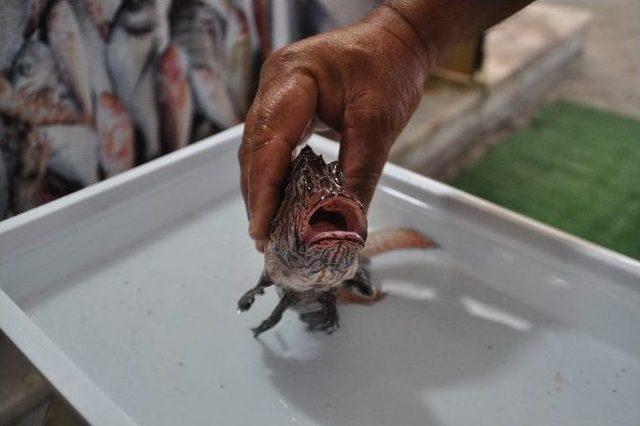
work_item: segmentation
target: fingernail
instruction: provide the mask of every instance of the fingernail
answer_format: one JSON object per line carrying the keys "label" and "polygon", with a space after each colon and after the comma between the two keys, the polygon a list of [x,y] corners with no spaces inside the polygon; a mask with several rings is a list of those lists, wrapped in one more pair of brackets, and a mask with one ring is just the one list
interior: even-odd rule
{"label": "fingernail", "polygon": [[253,239],[257,239],[256,235],[256,231],[255,226],[253,221],[251,221],[249,225],[249,234]]}

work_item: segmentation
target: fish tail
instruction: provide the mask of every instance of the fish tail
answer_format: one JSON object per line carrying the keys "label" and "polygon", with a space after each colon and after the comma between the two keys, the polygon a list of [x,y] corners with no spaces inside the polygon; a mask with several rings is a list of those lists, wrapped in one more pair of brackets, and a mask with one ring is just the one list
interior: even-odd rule
{"label": "fish tail", "polygon": [[361,253],[361,257],[369,258],[395,250],[410,249],[425,249],[440,248],[439,244],[434,240],[428,236],[414,229],[408,228],[394,228],[392,229],[387,229],[374,232],[368,236],[365,246]]}

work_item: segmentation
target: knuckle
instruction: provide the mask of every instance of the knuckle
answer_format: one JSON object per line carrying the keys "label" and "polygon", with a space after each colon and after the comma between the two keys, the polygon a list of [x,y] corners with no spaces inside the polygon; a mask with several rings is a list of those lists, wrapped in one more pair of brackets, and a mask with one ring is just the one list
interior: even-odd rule
{"label": "knuckle", "polygon": [[266,81],[272,80],[278,78],[291,76],[291,75],[302,72],[306,68],[307,56],[304,49],[296,48],[293,44],[279,49],[272,53],[267,59],[263,65],[261,73],[261,80]]}

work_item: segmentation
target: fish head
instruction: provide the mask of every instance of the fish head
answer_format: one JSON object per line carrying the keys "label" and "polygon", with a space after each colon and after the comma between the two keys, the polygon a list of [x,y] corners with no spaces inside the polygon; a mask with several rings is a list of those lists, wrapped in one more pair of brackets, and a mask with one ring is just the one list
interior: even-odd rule
{"label": "fish head", "polygon": [[14,90],[22,94],[29,95],[36,93],[44,89],[53,89],[57,82],[57,69],[55,61],[51,51],[47,45],[35,39],[32,39],[25,42],[16,55],[9,71],[9,78]]}
{"label": "fish head", "polygon": [[116,20],[118,25],[122,25],[126,32],[133,35],[143,35],[151,32],[157,27],[158,23],[157,3],[156,0],[125,0],[122,4]]}
{"label": "fish head", "polygon": [[[270,236],[265,249],[265,256],[276,256],[280,261],[267,263],[267,274],[272,277],[282,276],[284,271],[275,271],[270,269],[285,268],[284,275],[314,285],[330,284],[347,279],[357,265],[358,254],[363,247],[367,236],[367,221],[364,207],[354,194],[345,188],[343,175],[336,162],[327,164],[321,156],[317,155],[307,145],[293,161],[287,176],[281,205],[271,225]],[[326,280],[332,282],[320,282]]]}

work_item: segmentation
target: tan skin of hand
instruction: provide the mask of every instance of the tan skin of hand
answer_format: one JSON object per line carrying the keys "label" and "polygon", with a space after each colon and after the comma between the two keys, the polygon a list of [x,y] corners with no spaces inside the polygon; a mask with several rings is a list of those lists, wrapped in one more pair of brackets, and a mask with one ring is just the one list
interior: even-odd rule
{"label": "tan skin of hand", "polygon": [[315,116],[341,134],[339,164],[345,175],[347,188],[354,192],[364,204],[368,206],[393,143],[415,110],[420,100],[428,71],[441,51],[458,41],[490,26],[524,6],[528,1],[497,1],[485,2],[465,0],[401,1],[397,0],[376,9],[362,21],[352,26],[299,41],[273,53],[263,65],[257,93],[246,119],[243,139],[238,153],[241,169],[241,186],[250,221],[249,232],[260,252],[269,233],[269,225],[279,206],[283,181],[291,161],[292,152],[304,135],[311,120]]}

